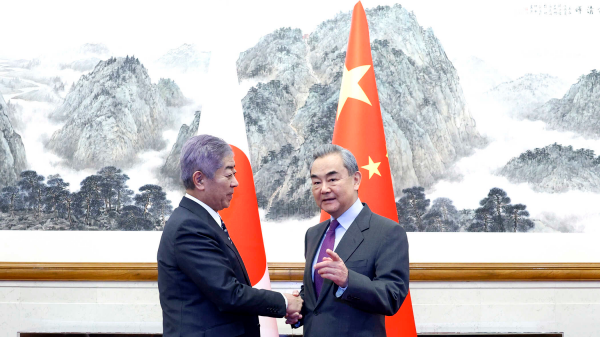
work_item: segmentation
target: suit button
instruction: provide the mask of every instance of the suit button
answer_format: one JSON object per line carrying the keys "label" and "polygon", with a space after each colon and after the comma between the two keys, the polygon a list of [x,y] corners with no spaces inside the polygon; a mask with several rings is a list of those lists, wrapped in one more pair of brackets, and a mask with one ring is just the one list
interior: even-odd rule
{"label": "suit button", "polygon": [[319,313],[316,309],[314,312],[315,317],[316,316],[320,315],[319,314]]}

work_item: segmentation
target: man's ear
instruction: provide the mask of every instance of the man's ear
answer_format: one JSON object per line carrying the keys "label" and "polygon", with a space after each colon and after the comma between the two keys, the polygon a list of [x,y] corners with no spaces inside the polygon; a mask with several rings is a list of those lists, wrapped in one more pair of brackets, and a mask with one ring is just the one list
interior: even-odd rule
{"label": "man's ear", "polygon": [[353,178],[354,190],[358,191],[362,179],[362,175],[360,171],[358,171],[354,173]]}
{"label": "man's ear", "polygon": [[201,171],[197,171],[195,172],[194,173],[192,179],[194,183],[196,189],[203,191],[205,188],[204,182],[206,178],[202,172]]}

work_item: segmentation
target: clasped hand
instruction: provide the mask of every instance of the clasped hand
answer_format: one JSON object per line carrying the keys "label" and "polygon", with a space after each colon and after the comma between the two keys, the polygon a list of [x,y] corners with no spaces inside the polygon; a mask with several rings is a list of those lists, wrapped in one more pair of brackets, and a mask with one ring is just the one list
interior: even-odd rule
{"label": "clasped hand", "polygon": [[285,319],[286,317],[286,324],[296,324],[299,320],[303,318],[300,312],[302,308],[303,302],[302,298],[299,296],[299,292],[297,290],[290,294],[284,294],[288,302],[288,306],[286,312]]}

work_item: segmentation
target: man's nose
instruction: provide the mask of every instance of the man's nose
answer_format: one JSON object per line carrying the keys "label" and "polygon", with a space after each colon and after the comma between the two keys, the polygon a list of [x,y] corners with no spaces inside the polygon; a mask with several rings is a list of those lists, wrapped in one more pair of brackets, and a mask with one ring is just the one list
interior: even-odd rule
{"label": "man's nose", "polygon": [[322,185],[321,190],[321,194],[325,194],[330,192],[331,190],[330,185],[325,182],[323,182]]}
{"label": "man's nose", "polygon": [[231,182],[231,187],[236,187],[240,184],[239,183],[235,176],[234,176]]}

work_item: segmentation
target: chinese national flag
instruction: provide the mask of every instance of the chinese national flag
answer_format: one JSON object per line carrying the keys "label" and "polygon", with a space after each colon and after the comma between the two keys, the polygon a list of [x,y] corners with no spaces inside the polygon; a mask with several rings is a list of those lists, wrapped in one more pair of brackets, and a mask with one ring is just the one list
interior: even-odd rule
{"label": "chinese national flag", "polygon": [[[373,212],[397,222],[398,220],[391,175],[387,152],[384,130],[371,54],[369,32],[366,14],[362,5],[359,1],[354,7],[348,46],[332,143],[342,146],[354,154],[363,177],[359,191],[360,200],[367,203]],[[416,336],[416,330],[411,300],[409,293],[397,314],[391,317],[386,317],[386,331],[388,336]],[[322,213],[322,219],[328,218],[328,214]]]}

